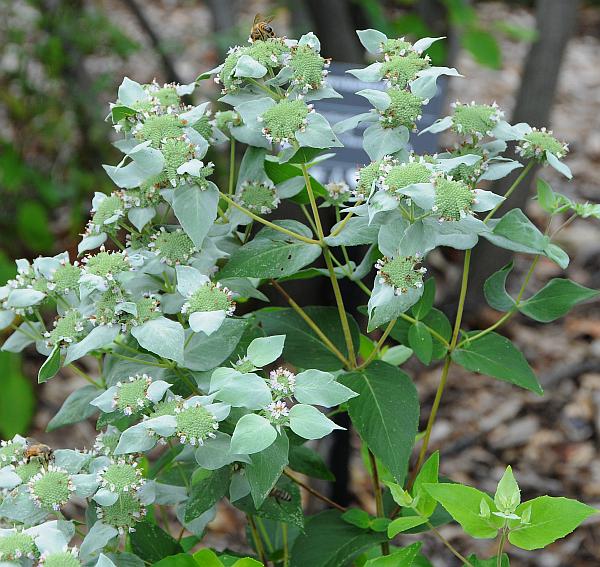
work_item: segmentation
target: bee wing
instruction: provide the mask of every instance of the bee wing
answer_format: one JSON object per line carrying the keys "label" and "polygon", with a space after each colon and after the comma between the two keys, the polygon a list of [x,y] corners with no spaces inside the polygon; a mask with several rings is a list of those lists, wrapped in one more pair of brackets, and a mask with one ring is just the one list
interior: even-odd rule
{"label": "bee wing", "polygon": [[256,26],[259,22],[263,21],[261,14],[256,14],[254,18],[253,25],[254,26]]}
{"label": "bee wing", "polygon": [[267,24],[272,22],[273,21],[275,16],[273,15],[272,15],[263,19],[263,22]]}

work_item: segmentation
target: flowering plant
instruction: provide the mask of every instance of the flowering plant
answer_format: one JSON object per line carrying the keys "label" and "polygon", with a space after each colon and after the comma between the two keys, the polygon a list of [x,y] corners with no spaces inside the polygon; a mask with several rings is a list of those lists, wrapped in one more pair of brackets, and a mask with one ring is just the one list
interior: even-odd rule
{"label": "flowering plant", "polygon": [[[232,49],[222,65],[198,78],[199,82],[212,76],[222,88],[221,102],[231,108],[212,113],[207,102],[192,107],[185,102],[196,86],[123,81],[108,117],[121,137],[114,145],[125,155],[117,166],[103,166],[117,188],[111,195],[95,194],[91,218],[78,249],[79,260],[62,254],[17,262],[18,276],[0,289],[0,327],[13,329],[2,349],[16,353],[31,345],[47,358],[37,376],[42,384],[67,366],[90,382],[70,395],[48,426],[51,431],[95,416],[99,433],[91,450],[61,449],[36,455],[22,436],[3,442],[0,448],[0,561],[2,565],[156,565],[317,566],[350,565],[430,565],[417,543],[404,547],[398,534],[431,531],[465,566],[509,565],[506,543],[528,550],[544,547],[566,535],[597,510],[574,500],[543,496],[524,502],[509,466],[494,496],[440,477],[439,453],[429,454],[429,439],[452,364],[543,394],[541,386],[519,349],[495,330],[517,312],[541,322],[553,321],[598,293],[566,279],[555,279],[526,299],[527,282],[542,255],[565,269],[569,255],[516,208],[498,217],[497,212],[535,164],[549,165],[570,178],[563,160],[569,149],[547,130],[509,124],[496,104],[454,103],[451,114],[422,131],[452,130],[460,141],[455,149],[432,156],[410,152],[409,131],[418,130],[423,108],[436,93],[439,76],[459,77],[457,70],[433,65],[424,53],[438,38],[425,38],[413,44],[369,29],[357,32],[374,63],[349,72],[372,87],[358,91],[374,109],[332,126],[311,102],[340,96],[327,82],[328,60],[321,56],[319,41],[312,32],[295,41],[275,37]],[[331,417],[346,411],[362,443],[375,494],[375,516],[362,509],[347,510],[308,485],[298,475],[331,480],[331,475],[311,442],[341,428]],[[485,284],[486,300],[503,315],[487,329],[464,331],[462,321],[472,250],[482,238],[497,246],[534,257],[517,297],[505,290],[512,264],[492,275]],[[194,553],[223,498],[247,516],[254,559],[203,549]],[[358,169],[354,188],[341,181],[322,186],[311,174],[311,168],[332,155],[324,152],[342,145],[338,136],[364,123],[364,148],[371,161]],[[435,283],[426,268],[428,254],[441,245],[464,251],[464,269],[455,323],[434,307]],[[426,365],[442,362],[439,389],[423,432],[419,434],[419,402],[415,386],[400,366],[413,355]],[[436,527],[455,520],[473,538],[499,538],[497,558],[465,557],[440,535]],[[283,287],[289,279],[329,278],[337,305],[301,308]],[[600,217],[597,205],[573,203],[539,180],[538,200],[547,213]],[[350,280],[365,292],[367,327],[363,332],[345,306],[338,280]],[[205,161],[208,147],[230,144],[229,186],[220,188],[211,180],[215,165]],[[304,211],[308,223],[264,218],[286,201]],[[246,308],[247,301],[267,302],[266,285],[280,292],[290,308]],[[300,487],[323,501],[329,509],[309,517],[303,514]],[[517,170],[521,171],[505,197],[481,187]],[[79,363],[84,356],[95,357],[101,366],[98,375],[87,375]],[[515,144],[524,164],[503,156],[509,142]],[[322,212],[333,208],[338,222],[328,230]],[[247,146],[238,172],[234,161],[237,144]],[[84,517],[73,512],[72,500],[88,504]],[[368,246],[356,263],[350,248]],[[50,308],[57,313],[52,326],[43,318]],[[410,462],[417,439],[421,444],[415,463]]]}

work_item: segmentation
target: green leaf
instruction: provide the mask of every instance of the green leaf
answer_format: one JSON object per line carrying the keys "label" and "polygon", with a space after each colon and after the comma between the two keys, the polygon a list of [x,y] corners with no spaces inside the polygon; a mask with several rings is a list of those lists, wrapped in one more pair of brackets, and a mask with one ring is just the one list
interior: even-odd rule
{"label": "green leaf", "polygon": [[506,281],[513,268],[513,262],[510,262],[487,279],[484,284],[484,294],[489,305],[493,308],[499,311],[508,311],[514,307],[515,303],[512,297],[506,292]]}
{"label": "green leaf", "polygon": [[[471,371],[484,374],[516,385],[541,395],[543,391],[535,375],[523,355],[513,344],[510,340],[496,333],[492,332],[476,340],[466,342],[462,347],[455,350],[452,354],[452,359],[458,364]],[[467,334],[467,338],[475,335],[478,331],[474,331]]]}
{"label": "green leaf", "polygon": [[[468,557],[469,562],[475,567],[498,567],[497,556],[495,556],[485,560],[476,558],[478,557],[473,554]],[[500,567],[510,567],[509,558],[507,554],[503,554],[501,559],[501,563]]]}
{"label": "green leaf", "polygon": [[497,40],[488,32],[482,29],[472,28],[468,28],[461,36],[461,41],[463,48],[470,52],[477,63],[493,69],[499,69],[502,65],[502,54]]}
{"label": "green leaf", "polygon": [[40,384],[45,382],[52,378],[59,371],[61,364],[61,358],[60,345],[55,346],[50,354],[40,368],[38,374],[38,383]]}
{"label": "green leaf", "polygon": [[285,335],[274,335],[276,336],[260,337],[253,340],[248,347],[247,351],[247,355],[250,360],[256,367],[260,368],[275,361],[276,359],[280,357],[283,350],[285,339]]}
{"label": "green leaf", "polygon": [[202,189],[195,185],[186,185],[180,186],[174,191],[173,204],[172,202],[173,210],[182,227],[194,243],[199,250],[217,215],[217,207],[219,199],[219,193],[218,189],[212,182],[208,182],[208,188]]}
{"label": "green leaf", "polygon": [[351,508],[342,514],[341,518],[346,522],[362,529],[368,529],[370,524],[371,518],[369,514],[365,511],[361,509],[355,508]]}
{"label": "green leaf", "polygon": [[529,524],[521,525],[511,529],[508,538],[512,544],[523,549],[530,550],[542,548],[567,535],[577,528],[585,519],[599,512],[598,510],[575,500],[559,497],[541,496],[520,505],[516,510],[516,514],[521,515],[525,508],[530,508]]}
{"label": "green leaf", "polygon": [[533,254],[543,253],[547,246],[549,241],[537,228],[520,209],[512,209],[496,222],[492,219],[488,224],[493,227],[492,232],[482,232],[483,236],[497,246],[518,252]]}
{"label": "green leaf", "polygon": [[130,535],[131,548],[133,552],[145,561],[153,563],[161,560],[166,557],[177,554],[183,551],[179,543],[167,533],[157,525],[148,521],[143,521],[136,524],[136,529]]}
{"label": "green leaf", "polygon": [[[452,330],[451,324],[445,314],[436,308],[433,308],[422,321],[430,328],[449,341],[451,336]],[[412,324],[400,318],[395,324],[390,336],[401,344],[408,345],[408,333]],[[432,335],[433,348],[432,349],[432,359],[437,360],[444,357],[446,353],[446,347],[439,339]]]}
{"label": "green leaf", "polygon": [[305,445],[291,445],[289,453],[289,466],[293,470],[311,477],[329,481],[334,481],[335,477],[327,467],[321,456],[315,451]]}
{"label": "green leaf", "polygon": [[543,179],[538,177],[536,181],[537,193],[537,199],[540,206],[546,213],[554,214],[557,202],[557,198],[552,189],[550,185]]}
{"label": "green leaf", "polygon": [[[262,325],[268,335],[285,334],[286,338],[283,354],[284,358],[291,364],[300,368],[317,368],[324,371],[334,371],[342,368],[343,364],[324,344],[304,320],[292,309],[266,309],[255,312],[257,319]],[[346,345],[338,311],[335,307],[308,307],[303,309],[343,355],[347,355]],[[348,314],[350,328],[355,350],[358,350],[360,333],[356,321]]]}
{"label": "green leaf", "polygon": [[262,504],[279,479],[283,470],[288,463],[289,440],[283,429],[275,441],[268,447],[262,451],[252,455],[252,463],[246,465],[245,469],[247,479],[250,485],[251,493],[255,506],[259,509]]}
{"label": "green leaf", "polygon": [[28,379],[24,377],[21,371],[21,356],[6,352],[0,352],[0,370],[2,393],[0,397],[0,436],[5,439],[11,438],[16,434],[25,434],[33,416],[36,404],[32,385]]}
{"label": "green leaf", "polygon": [[413,516],[411,517],[401,517],[397,518],[390,523],[387,529],[387,533],[390,540],[400,533],[426,523],[428,520],[424,517]]}
{"label": "green leaf", "polygon": [[398,366],[404,363],[411,357],[413,353],[412,349],[407,347],[403,345],[398,345],[386,349],[381,357],[382,360],[394,366]]}
{"label": "green leaf", "polygon": [[225,496],[228,490],[231,477],[231,471],[229,467],[226,467],[212,472],[200,480],[192,485],[185,510],[185,521],[190,522],[194,520],[209,509]]}
{"label": "green leaf", "polygon": [[337,382],[332,374],[314,369],[310,369],[296,375],[296,384],[294,392],[294,396],[299,403],[315,405],[331,408],[340,404],[357,395],[357,394],[345,386]]}
{"label": "green leaf", "polygon": [[417,503],[416,507],[419,513],[427,517],[432,515],[436,507],[436,502],[423,487],[426,484],[434,484],[438,482],[439,468],[439,451],[435,451],[425,462],[421,467],[413,485],[412,492],[413,497],[417,499]]}
{"label": "green leaf", "polygon": [[167,557],[154,564],[153,567],[198,567],[198,564],[191,555],[181,553],[173,556]]}
{"label": "green leaf", "polygon": [[382,542],[388,540],[385,534],[365,531],[342,520],[340,512],[329,510],[310,517],[306,523],[305,532],[300,534],[294,543],[291,552],[290,567],[341,567],[349,564],[361,553]]}
{"label": "green leaf", "polygon": [[220,329],[208,337],[203,333],[195,333],[185,348],[184,355],[185,361],[184,366],[189,369],[197,371],[207,371],[216,367],[226,360],[234,352],[248,325],[248,321],[243,319],[237,319],[227,318],[223,323]]}
{"label": "green leaf", "polygon": [[50,432],[66,425],[70,425],[87,419],[98,412],[97,408],[88,403],[98,396],[99,390],[94,386],[90,384],[82,387],[71,393],[64,402],[61,408],[48,424],[46,430]]}
{"label": "green leaf", "polygon": [[432,338],[426,326],[421,322],[419,321],[410,327],[408,337],[409,344],[412,349],[421,362],[426,365],[430,364],[432,358],[433,346]]}
{"label": "green leaf", "polygon": [[291,275],[316,260],[321,255],[321,247],[315,244],[307,244],[291,237],[285,240],[272,240],[265,238],[255,239],[236,250],[220,273],[220,277],[226,278],[237,277],[275,278]]}
{"label": "green leaf", "polygon": [[466,533],[475,538],[495,538],[502,520],[494,516],[485,518],[480,515],[481,502],[485,501],[491,511],[495,511],[494,501],[486,494],[474,488],[458,484],[441,483],[437,484],[426,484],[422,487],[438,502],[442,505],[455,520],[462,526]]}
{"label": "green leaf", "polygon": [[197,565],[203,567],[223,567],[223,564],[213,550],[205,548],[194,553],[193,557]]}
{"label": "green leaf", "polygon": [[256,414],[246,414],[237,422],[232,438],[230,451],[235,454],[253,454],[262,451],[271,445],[275,440],[277,436],[277,432],[267,419]]}
{"label": "green leaf", "polygon": [[275,521],[287,523],[298,527],[302,529],[304,526],[304,516],[302,508],[300,492],[298,486],[288,478],[282,477],[276,485],[277,490],[290,496],[284,500],[275,495],[269,495],[265,500],[260,508],[256,508],[250,495],[236,501],[232,504],[237,508],[248,514]]}
{"label": "green leaf", "polygon": [[293,406],[289,413],[290,427],[294,433],[306,439],[319,439],[327,435],[336,429],[344,429],[328,418],[323,413],[313,406],[300,403]]}
{"label": "green leaf", "polygon": [[132,328],[131,333],[136,339],[141,347],[153,353],[178,363],[183,364],[184,358],[184,343],[185,339],[184,330],[182,326],[179,322],[170,320],[165,317],[159,317],[150,320],[138,326]]}
{"label": "green leaf", "polygon": [[533,296],[519,305],[519,310],[526,315],[537,321],[544,322],[548,322],[553,321],[565,315],[573,306],[584,301],[597,297],[600,293],[600,291],[587,288],[567,279],[556,278],[547,283],[544,287]]}
{"label": "green leaf", "polygon": [[411,308],[414,318],[421,320],[431,312],[435,299],[436,286],[435,285],[435,278],[428,278],[424,283],[423,293],[419,301]]}
{"label": "green leaf", "polygon": [[361,372],[353,372],[340,377],[340,381],[360,395],[348,401],[349,414],[358,433],[377,458],[386,466],[400,484],[405,477],[408,465],[418,428],[419,412],[419,402],[415,386],[407,375],[397,368],[380,361],[375,361],[367,368]]}
{"label": "green leaf", "polygon": [[409,546],[398,550],[394,550],[389,556],[384,556],[368,560],[363,567],[409,567],[416,566],[415,560],[417,560],[422,543],[420,542],[416,542]]}

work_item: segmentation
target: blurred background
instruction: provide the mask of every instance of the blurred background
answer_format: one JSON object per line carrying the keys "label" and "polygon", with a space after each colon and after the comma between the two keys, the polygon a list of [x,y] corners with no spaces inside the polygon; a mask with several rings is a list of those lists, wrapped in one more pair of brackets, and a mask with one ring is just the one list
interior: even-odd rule
{"label": "blurred background", "polygon": [[[110,146],[111,129],[104,119],[124,74],[140,82],[192,82],[201,72],[216,66],[231,45],[245,43],[255,14],[273,15],[276,33],[294,38],[312,29],[321,39],[323,56],[358,65],[367,62],[353,30],[374,26],[390,36],[448,36],[429,51],[436,65],[456,66],[467,80],[455,79],[445,87],[435,112],[446,112],[451,101],[499,102],[509,121],[551,126],[558,138],[568,141],[572,152],[566,160],[575,175],[572,183],[545,169],[542,174],[556,190],[580,201],[600,202],[600,0],[516,0],[510,1],[424,0],[0,0],[0,283],[14,275],[14,259],[69,250],[74,258],[78,235],[84,228],[94,190],[111,192],[111,184],[100,164],[117,162],[117,152]],[[547,394],[542,398],[486,378],[464,375],[455,367],[432,439],[433,448],[442,447],[443,474],[491,491],[506,464],[511,463],[528,498],[542,493],[563,494],[600,506],[600,305],[582,307],[556,323],[544,326],[517,317],[503,330],[520,346],[539,375]],[[41,387],[34,386],[40,359],[30,351],[20,355],[0,353],[0,438],[29,433],[56,446],[89,446],[95,431],[91,423],[45,435],[45,426],[80,379],[67,373]],[[589,287],[600,288],[600,222],[579,219],[560,233],[561,244],[573,257],[565,275]],[[600,523],[596,521],[531,559],[514,550],[515,566],[574,567],[600,565]],[[338,480],[333,495],[336,500],[372,506],[369,483],[361,465],[357,441],[351,434],[337,438],[328,450]],[[428,258],[438,281],[438,303],[451,311],[460,272],[459,253],[443,251]],[[238,520],[233,511],[224,508],[210,528],[209,541],[219,547],[240,545],[232,526]],[[440,369],[429,371],[414,361],[408,368],[420,391],[424,417],[433,399]],[[486,277],[510,258],[482,247],[474,261],[472,290],[479,288]],[[468,310],[472,327],[493,323],[495,314],[475,292]],[[540,288],[548,278],[564,275],[556,265],[541,260],[531,286]],[[457,529],[447,526],[442,533],[463,550],[470,550]],[[443,566],[445,554],[431,541],[426,550],[435,565]],[[213,83],[205,80],[195,98],[220,96]],[[543,221],[541,210],[529,199],[526,210],[535,221]],[[433,151],[453,145],[450,136],[431,141]],[[513,206],[523,206],[533,193],[517,192]],[[209,157],[218,164],[228,159],[217,151]],[[478,549],[484,555],[492,552],[484,541]],[[516,259],[517,271],[526,263]],[[302,303],[312,302],[305,292]]]}

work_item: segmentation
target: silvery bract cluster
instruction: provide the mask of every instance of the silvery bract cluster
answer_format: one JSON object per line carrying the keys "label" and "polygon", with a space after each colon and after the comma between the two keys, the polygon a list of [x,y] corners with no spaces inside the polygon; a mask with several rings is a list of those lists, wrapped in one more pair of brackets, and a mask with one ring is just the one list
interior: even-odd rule
{"label": "silvery bract cluster", "polygon": [[[38,375],[41,383],[90,354],[99,360],[101,375],[69,398],[49,427],[55,429],[96,415],[100,431],[91,451],[55,450],[50,462],[26,457],[26,441],[18,436],[0,446],[0,561],[48,563],[60,553],[64,564],[114,565],[102,552],[119,536],[135,530],[149,504],[172,505],[183,528],[199,537],[215,515],[216,500],[200,511],[193,506],[194,482],[202,482],[198,471],[221,471],[227,487],[221,493],[246,512],[260,508],[279,478],[293,448],[340,428],[321,411],[351,401],[357,394],[338,380],[346,353],[338,319],[324,334],[335,352],[310,354],[320,338],[289,309],[259,308],[267,299],[260,286],[292,277],[321,277],[327,271],[311,266],[326,248],[347,258],[331,268],[336,277],[367,281],[373,292],[368,302],[369,330],[382,326],[411,308],[423,294],[426,256],[439,245],[470,250],[482,236],[500,247],[545,255],[564,267],[567,254],[542,236],[524,243],[512,240],[504,219],[488,221],[481,213],[494,210],[504,199],[482,187],[524,165],[502,156],[508,141],[516,141],[522,159],[545,163],[570,176],[562,160],[568,149],[547,131],[507,123],[495,104],[454,104],[453,114],[434,123],[427,131],[453,130],[459,142],[454,150],[421,157],[410,152],[409,133],[415,130],[441,76],[458,77],[456,69],[434,66],[424,53],[437,38],[409,42],[366,29],[357,33],[375,62],[350,73],[371,86],[358,92],[372,104],[373,110],[332,126],[313,104],[321,99],[341,97],[327,82],[329,61],[320,55],[320,41],[310,32],[296,41],[276,37],[231,49],[223,64],[197,80],[213,77],[223,91],[219,104],[190,104],[196,85],[140,84],[126,77],[107,118],[120,138],[113,144],[124,156],[117,165],[103,166],[116,188],[110,195],[96,193],[76,258],[66,253],[17,262],[17,275],[0,289],[0,329],[13,329],[2,350],[18,353],[30,345],[47,358]],[[358,168],[354,186],[341,179],[322,187],[309,170],[342,144],[337,136],[364,123],[364,147],[371,161]],[[311,203],[306,184],[311,183],[322,206],[334,209],[338,222],[329,233],[295,220],[265,222],[263,218],[284,202]],[[207,153],[225,143],[247,145],[239,171],[232,165],[227,186],[217,187]],[[69,546],[76,528],[72,522],[53,520],[74,498],[86,500],[94,512],[86,516],[88,531],[78,550]],[[156,447],[165,460],[146,479],[135,459]],[[359,264],[348,259],[346,247],[366,245],[369,249]],[[277,454],[276,474],[260,472]],[[539,232],[522,216],[511,220]],[[51,325],[45,322],[50,309],[57,315]]]}

